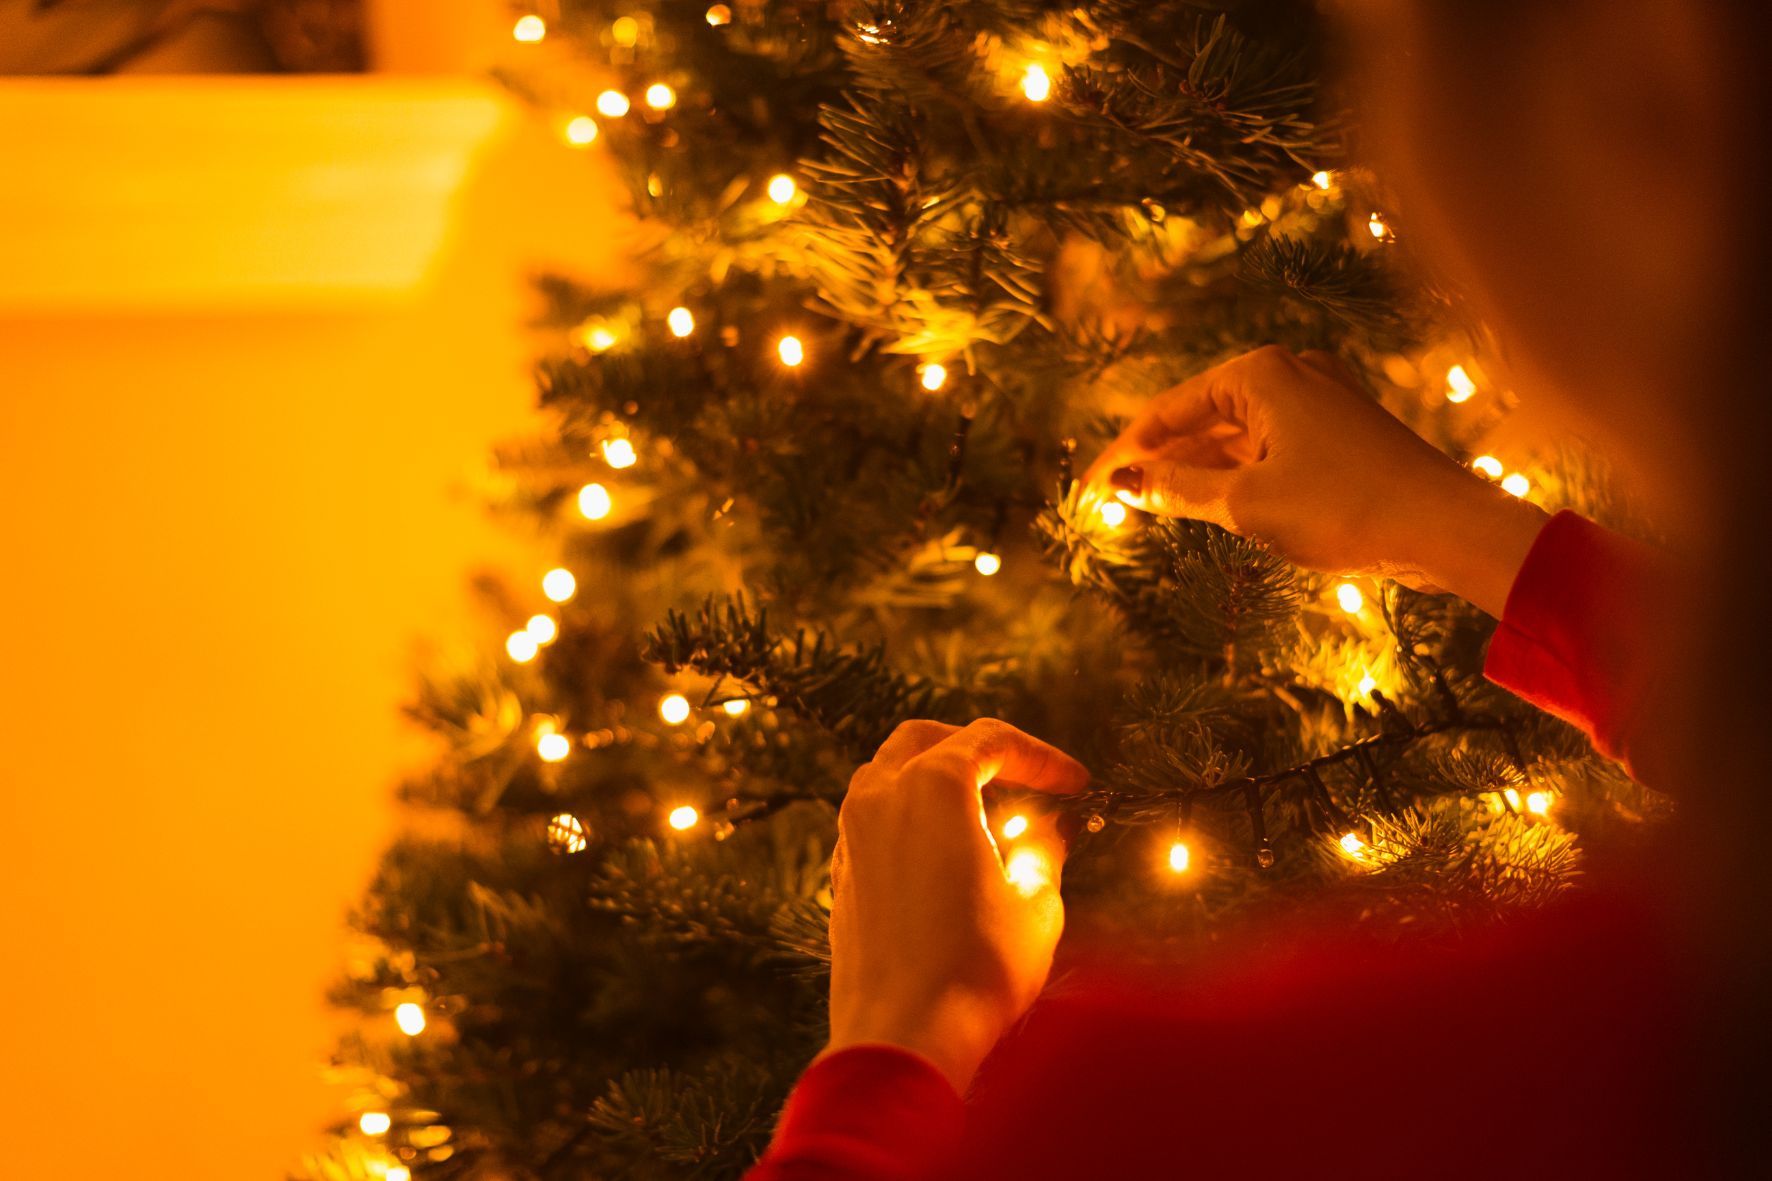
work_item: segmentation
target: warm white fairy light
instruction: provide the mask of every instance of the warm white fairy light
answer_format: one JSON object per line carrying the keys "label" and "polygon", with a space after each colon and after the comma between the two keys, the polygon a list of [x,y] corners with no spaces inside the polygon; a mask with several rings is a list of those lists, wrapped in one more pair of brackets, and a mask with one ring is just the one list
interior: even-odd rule
{"label": "warm white fairy light", "polygon": [[577,588],[576,579],[570,571],[562,567],[556,567],[546,572],[542,579],[542,589],[547,598],[556,603],[566,602],[572,598]]}
{"label": "warm white fairy light", "polygon": [[1491,479],[1498,479],[1504,471],[1501,461],[1492,455],[1481,455],[1471,460],[1470,467],[1479,474]]}
{"label": "warm white fairy light", "polygon": [[1502,794],[1508,805],[1512,808],[1517,809],[1521,806],[1522,802],[1521,796],[1516,789],[1510,787],[1505,789]]}
{"label": "warm white fairy light", "polygon": [[560,813],[550,819],[546,833],[549,846],[558,852],[569,854],[582,852],[588,845],[584,824],[577,817],[569,813]]}
{"label": "warm white fairy light", "polygon": [[644,96],[647,106],[655,110],[667,110],[674,106],[677,100],[676,94],[673,88],[662,82],[655,82],[646,89]]}
{"label": "warm white fairy light", "polygon": [[1099,506],[1098,512],[1105,523],[1111,527],[1118,527],[1124,524],[1128,517],[1128,511],[1125,505],[1116,500],[1103,501]]}
{"label": "warm white fairy light", "polygon": [[1339,840],[1339,846],[1343,853],[1350,858],[1357,860],[1362,858],[1367,847],[1366,842],[1353,832],[1347,832]]}
{"label": "warm white fairy light", "polygon": [[1050,97],[1052,84],[1050,75],[1039,62],[1027,64],[1020,81],[1021,88],[1025,97],[1032,102],[1044,102]]}
{"label": "warm white fairy light", "polygon": [[1001,827],[1002,836],[1006,839],[1013,840],[1022,836],[1028,831],[1029,823],[1026,816],[1018,814],[1010,817]]}
{"label": "warm white fairy light", "polygon": [[589,146],[599,137],[600,129],[596,121],[587,115],[579,115],[570,119],[565,125],[564,134],[568,143],[577,147]]}
{"label": "warm white fairy light", "polygon": [[988,577],[996,574],[1000,571],[1002,564],[1002,558],[996,553],[988,550],[979,552],[975,557],[973,563],[976,570],[980,575]]}
{"label": "warm white fairy light", "polygon": [[770,199],[779,205],[786,205],[795,199],[798,188],[794,178],[784,172],[771,177],[767,183],[766,192]]}
{"label": "warm white fairy light", "polygon": [[685,831],[695,826],[701,817],[697,809],[691,806],[684,805],[673,809],[668,815],[668,823],[674,830]]}
{"label": "warm white fairy light", "polygon": [[389,1166],[383,1176],[383,1181],[411,1181],[411,1172],[407,1166],[395,1164]]}
{"label": "warm white fairy light", "polygon": [[609,516],[613,507],[612,495],[606,487],[599,483],[588,483],[579,490],[577,502],[581,515],[590,520],[601,520]]}
{"label": "warm white fairy light", "polygon": [[732,10],[726,4],[716,4],[706,9],[705,20],[710,26],[717,27],[728,25],[732,18]]}
{"label": "warm white fairy light", "polygon": [[673,336],[680,338],[688,337],[695,330],[695,320],[692,312],[687,307],[680,306],[672,308],[667,317],[667,325]]}
{"label": "warm white fairy light", "polygon": [[426,1020],[423,1007],[417,1003],[405,1002],[396,1006],[394,1016],[397,1027],[408,1036],[416,1036],[426,1028]]}
{"label": "warm white fairy light", "polygon": [[559,633],[558,625],[552,616],[542,613],[530,617],[524,629],[538,644],[544,646],[556,639]]}
{"label": "warm white fairy light", "polygon": [[611,36],[615,43],[624,47],[632,47],[637,44],[640,30],[639,22],[631,16],[623,16],[616,19],[611,26]]}
{"label": "warm white fairy light", "polygon": [[1336,587],[1335,593],[1338,604],[1343,611],[1349,614],[1358,614],[1364,607],[1364,596],[1359,587],[1350,582],[1343,582]]}
{"label": "warm white fairy light", "polygon": [[692,709],[686,697],[679,693],[669,693],[661,699],[658,706],[658,712],[662,720],[671,725],[679,725],[689,718]]}
{"label": "warm white fairy light", "polygon": [[537,752],[544,761],[552,763],[563,761],[571,752],[571,742],[569,738],[556,732],[550,731],[537,736]]}
{"label": "warm white fairy light", "polygon": [[729,717],[740,717],[748,712],[750,705],[748,699],[736,698],[727,701],[722,704],[722,709]]}
{"label": "warm white fairy light", "polygon": [[1454,364],[1449,368],[1446,378],[1446,399],[1453,404],[1460,404],[1470,399],[1476,391],[1476,384],[1461,364]]}
{"label": "warm white fairy light", "polygon": [[777,353],[782,364],[790,368],[798,367],[803,363],[805,354],[803,344],[797,336],[791,335],[785,335],[777,341]]}
{"label": "warm white fairy light", "polygon": [[512,35],[515,40],[521,43],[537,43],[545,37],[547,30],[546,23],[540,15],[528,14],[519,18],[513,26]]}
{"label": "warm white fairy light", "polygon": [[1552,802],[1550,793],[1543,791],[1532,791],[1526,796],[1525,803],[1526,810],[1533,814],[1542,816],[1548,813]]}
{"label": "warm white fairy light", "polygon": [[1036,894],[1050,883],[1050,870],[1047,860],[1043,854],[1033,848],[1022,848],[1015,851],[1009,858],[1004,867],[1005,878],[1024,895]]}
{"label": "warm white fairy light", "polygon": [[926,390],[932,392],[940,390],[946,381],[948,374],[946,367],[938,362],[929,362],[920,367],[919,373],[921,385]]}
{"label": "warm white fairy light", "polygon": [[1191,862],[1191,853],[1186,843],[1176,840],[1170,847],[1168,854],[1168,866],[1171,871],[1179,874],[1187,871]]}
{"label": "warm white fairy light", "polygon": [[391,1118],[387,1113],[378,1111],[363,1112],[358,1121],[359,1129],[366,1135],[377,1136],[386,1133],[391,1127]]}
{"label": "warm white fairy light", "polygon": [[1516,497],[1524,497],[1530,490],[1530,481],[1526,476],[1517,472],[1509,474],[1502,479],[1501,484],[1503,490]]}
{"label": "warm white fairy light", "polygon": [[535,657],[540,646],[534,638],[527,630],[512,632],[507,638],[505,647],[510,658],[517,663],[527,663]]}
{"label": "warm white fairy light", "polygon": [[605,462],[612,468],[623,469],[633,466],[637,461],[637,453],[632,441],[624,437],[615,437],[603,441],[599,446]]}
{"label": "warm white fairy light", "polygon": [[606,325],[594,324],[581,329],[578,335],[579,342],[590,351],[597,353],[605,352],[616,345],[619,341],[617,334]]}
{"label": "warm white fairy light", "polygon": [[1321,170],[1314,173],[1311,178],[1311,182],[1317,189],[1326,191],[1330,188],[1333,180],[1332,174],[1326,170]]}
{"label": "warm white fairy light", "polygon": [[622,92],[612,89],[607,89],[599,94],[596,101],[597,110],[606,117],[617,118],[625,116],[630,108],[630,100]]}
{"label": "warm white fairy light", "polygon": [[1382,242],[1391,241],[1394,237],[1394,233],[1381,213],[1375,211],[1370,214],[1368,225],[1369,231],[1374,238]]}
{"label": "warm white fairy light", "polygon": [[1362,676],[1357,687],[1357,695],[1363,698],[1369,697],[1377,686],[1377,680],[1368,673]]}

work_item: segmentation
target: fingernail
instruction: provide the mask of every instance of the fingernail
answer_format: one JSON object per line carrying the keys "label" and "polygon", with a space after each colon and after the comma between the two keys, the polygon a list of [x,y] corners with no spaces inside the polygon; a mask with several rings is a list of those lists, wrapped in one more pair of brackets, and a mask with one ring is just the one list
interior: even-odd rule
{"label": "fingernail", "polygon": [[1116,469],[1109,475],[1109,483],[1115,491],[1136,497],[1141,493],[1143,477],[1142,467],[1128,466]]}

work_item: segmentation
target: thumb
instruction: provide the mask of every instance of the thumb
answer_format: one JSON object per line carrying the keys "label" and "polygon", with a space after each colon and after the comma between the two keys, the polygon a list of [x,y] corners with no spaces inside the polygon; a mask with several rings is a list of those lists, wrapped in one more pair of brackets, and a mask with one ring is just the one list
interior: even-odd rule
{"label": "thumb", "polygon": [[1153,459],[1142,464],[1118,469],[1111,474],[1109,481],[1119,499],[1144,511],[1168,517],[1184,517],[1206,521],[1228,528],[1232,527],[1227,501],[1230,484],[1239,469],[1198,467]]}

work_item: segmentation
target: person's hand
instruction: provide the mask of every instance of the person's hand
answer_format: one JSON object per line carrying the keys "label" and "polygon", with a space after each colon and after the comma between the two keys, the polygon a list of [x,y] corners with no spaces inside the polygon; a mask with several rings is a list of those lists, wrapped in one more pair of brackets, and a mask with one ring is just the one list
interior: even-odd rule
{"label": "person's hand", "polygon": [[982,1058],[1043,988],[1064,922],[1058,883],[1064,848],[1049,820],[1028,814],[1028,830],[1001,850],[986,828],[980,788],[993,780],[1054,793],[1075,792],[1088,782],[1087,770],[1063,752],[1000,721],[981,718],[963,729],[930,720],[900,724],[871,761],[856,771],[842,806],[832,870],[830,1050],[868,1042],[898,1045],[926,1056],[963,1092]]}
{"label": "person's hand", "polygon": [[1425,442],[1361,391],[1336,360],[1321,351],[1298,355],[1271,345],[1217,366],[1153,399],[1088,469],[1084,483],[1147,512],[1206,520],[1261,542],[1296,564],[1324,573],[1387,576],[1421,587],[1444,587],[1499,616],[1515,573],[1545,520],[1543,512],[1485,482]]}

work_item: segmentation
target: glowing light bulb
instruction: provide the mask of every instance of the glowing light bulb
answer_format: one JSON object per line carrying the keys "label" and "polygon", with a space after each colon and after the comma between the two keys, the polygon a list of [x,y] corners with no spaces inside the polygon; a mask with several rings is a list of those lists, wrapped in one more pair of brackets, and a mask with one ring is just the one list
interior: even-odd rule
{"label": "glowing light bulb", "polygon": [[575,816],[569,813],[562,813],[554,816],[549,822],[546,834],[549,846],[557,852],[568,854],[582,852],[588,845],[585,829],[581,821]]}
{"label": "glowing light bulb", "polygon": [[1311,178],[1311,183],[1320,190],[1328,190],[1331,186],[1333,178],[1331,173],[1326,170],[1321,170],[1314,173]]}
{"label": "glowing light bulb", "polygon": [[694,331],[695,321],[692,313],[687,307],[679,306],[672,309],[667,316],[667,324],[669,329],[674,336],[680,338],[687,337]]}
{"label": "glowing light bulb", "polygon": [[518,663],[526,663],[534,658],[539,650],[539,643],[525,630],[511,633],[507,638],[506,650],[511,659]]}
{"label": "glowing light bulb", "polygon": [[622,92],[611,89],[599,93],[596,102],[597,110],[606,117],[615,118],[623,117],[630,110],[630,101]]}
{"label": "glowing light bulb", "polygon": [[1537,815],[1545,815],[1549,810],[1552,802],[1552,798],[1549,793],[1542,791],[1533,791],[1526,796],[1525,805],[1528,812]]}
{"label": "glowing light bulb", "polygon": [[1507,475],[1500,483],[1503,490],[1516,497],[1524,497],[1530,489],[1530,482],[1527,477],[1520,473],[1516,472]]}
{"label": "glowing light bulb", "polygon": [[770,199],[779,205],[786,205],[793,200],[797,192],[798,186],[792,177],[784,173],[774,175],[768,182],[766,190]]}
{"label": "glowing light bulb", "polygon": [[590,145],[597,139],[600,132],[598,124],[589,115],[578,115],[567,121],[564,132],[567,142],[573,146],[582,147]]}
{"label": "glowing light bulb", "polygon": [[512,35],[515,40],[522,43],[535,43],[541,41],[546,35],[546,23],[539,15],[529,14],[519,18],[513,26]]}
{"label": "glowing light bulb", "polygon": [[920,380],[924,389],[934,393],[943,387],[947,377],[947,370],[943,364],[931,362],[922,366],[920,370]]}
{"label": "glowing light bulb", "polygon": [[1503,465],[1496,457],[1489,455],[1481,455],[1472,460],[1470,465],[1474,471],[1491,479],[1499,478],[1503,471]]}
{"label": "glowing light bulb", "polygon": [[594,325],[582,330],[579,334],[579,342],[592,352],[603,353],[618,343],[619,339],[614,331],[603,325]]}
{"label": "glowing light bulb", "polygon": [[727,715],[733,717],[740,717],[749,711],[750,701],[740,698],[729,700],[723,703],[722,708]]}
{"label": "glowing light bulb", "polygon": [[398,1004],[394,1013],[395,1021],[399,1029],[408,1036],[416,1036],[426,1028],[426,1020],[422,1006],[411,1002]]}
{"label": "glowing light bulb", "polygon": [[1517,790],[1511,787],[1504,790],[1503,795],[1509,806],[1518,809],[1521,805],[1521,798]]}
{"label": "glowing light bulb", "polygon": [[411,1181],[410,1169],[403,1165],[390,1165],[383,1175],[384,1181]]}
{"label": "glowing light bulb", "polygon": [[672,87],[662,82],[650,84],[645,93],[645,100],[648,106],[655,110],[666,110],[674,106],[676,102],[676,94]]}
{"label": "glowing light bulb", "polygon": [[1168,855],[1168,864],[1171,871],[1177,873],[1185,872],[1189,867],[1191,860],[1191,856],[1189,848],[1185,843],[1178,840],[1171,845]]}
{"label": "glowing light bulb", "polygon": [[1374,238],[1382,242],[1393,240],[1394,234],[1385,218],[1375,210],[1370,216],[1368,224],[1369,231]]}
{"label": "glowing light bulb", "polygon": [[804,346],[798,337],[791,335],[781,337],[777,344],[777,350],[781,363],[790,368],[798,367],[804,360]]}
{"label": "glowing light bulb", "polygon": [[621,437],[604,440],[600,446],[603,457],[610,467],[617,469],[623,469],[633,466],[637,461],[637,452],[631,440]]}
{"label": "glowing light bulb", "polygon": [[1025,834],[1030,824],[1024,815],[1016,815],[1009,818],[1003,825],[1001,831],[1005,839],[1013,840]]}
{"label": "glowing light bulb", "polygon": [[982,551],[975,556],[973,565],[980,575],[987,576],[993,576],[1001,570],[1002,561],[999,555],[990,551]]}
{"label": "glowing light bulb", "polygon": [[1024,895],[1032,896],[1050,883],[1049,867],[1044,856],[1034,849],[1022,848],[1012,854],[1004,867],[1005,878]]}
{"label": "glowing light bulb", "polygon": [[726,4],[716,4],[707,9],[705,16],[706,21],[710,26],[718,27],[728,25],[732,18],[732,11]]}
{"label": "glowing light bulb", "polygon": [[578,493],[578,509],[584,517],[591,520],[602,520],[611,513],[613,506],[612,497],[608,489],[598,483],[591,483],[583,486]]}
{"label": "glowing light bulb", "polygon": [[686,697],[679,693],[671,693],[662,698],[658,706],[658,712],[662,720],[671,725],[677,725],[687,720],[691,712],[691,707]]}
{"label": "glowing light bulb", "polygon": [[570,571],[562,567],[557,567],[546,572],[542,579],[542,589],[547,598],[556,603],[564,602],[570,600],[576,592],[576,580]]}
{"label": "glowing light bulb", "polygon": [[557,638],[559,631],[557,622],[548,614],[537,614],[528,620],[525,630],[538,644],[544,646]]}
{"label": "glowing light bulb", "polygon": [[674,809],[669,813],[668,822],[673,829],[680,831],[685,831],[695,826],[700,818],[698,810],[691,806],[684,805]]}
{"label": "glowing light bulb", "polygon": [[571,752],[571,740],[564,735],[550,731],[537,737],[537,752],[544,761],[552,763],[563,761]]}
{"label": "glowing light bulb", "polygon": [[1111,527],[1118,527],[1127,521],[1128,511],[1125,505],[1116,500],[1105,501],[1100,505],[1098,510],[1104,522]]}
{"label": "glowing light bulb", "polygon": [[611,35],[616,44],[626,47],[632,47],[637,43],[639,32],[639,22],[631,16],[624,16],[615,20],[611,26]]}
{"label": "glowing light bulb", "polygon": [[1362,676],[1357,689],[1359,697],[1369,697],[1373,691],[1377,686],[1377,682],[1369,673]]}
{"label": "glowing light bulb", "polygon": [[1349,614],[1357,614],[1364,608],[1364,596],[1358,586],[1348,582],[1344,582],[1338,585],[1335,592],[1338,604],[1343,611]]}
{"label": "glowing light bulb", "polygon": [[1030,63],[1023,73],[1020,84],[1025,97],[1033,102],[1045,102],[1051,95],[1051,77],[1040,63]]}
{"label": "glowing light bulb", "polygon": [[391,1127],[391,1118],[386,1112],[371,1111],[361,1114],[358,1123],[360,1129],[364,1134],[374,1136],[386,1133]]}
{"label": "glowing light bulb", "polygon": [[1476,391],[1476,385],[1461,364],[1454,364],[1448,371],[1446,379],[1446,399],[1453,404],[1462,403],[1470,399]]}
{"label": "glowing light bulb", "polygon": [[1358,835],[1349,831],[1340,838],[1339,845],[1344,854],[1356,860],[1362,858],[1367,845]]}

